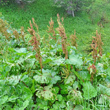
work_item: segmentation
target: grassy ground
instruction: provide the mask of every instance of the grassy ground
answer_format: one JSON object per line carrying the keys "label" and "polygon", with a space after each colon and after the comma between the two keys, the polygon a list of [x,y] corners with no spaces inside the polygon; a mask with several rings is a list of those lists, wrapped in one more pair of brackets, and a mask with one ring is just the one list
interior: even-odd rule
{"label": "grassy ground", "polygon": [[[50,19],[52,17],[55,22],[55,27],[57,27],[57,20],[56,22],[57,17],[57,13],[59,13],[62,18],[63,15],[64,19],[64,25],[68,36],[73,33],[75,29],[76,31],[78,47],[78,52],[79,50],[82,54],[85,53],[87,54],[89,50],[92,39],[92,36],[95,36],[95,31],[98,30],[102,35],[102,39],[104,44],[103,48],[105,53],[106,52],[110,52],[110,48],[109,50],[110,44],[110,31],[109,33],[110,25],[109,20],[110,16],[109,11],[109,4],[106,4],[106,7],[102,5],[101,5],[100,9],[97,9],[96,4],[94,4],[93,10],[95,13],[91,16],[89,15],[85,12],[80,12],[76,13],[76,17],[68,16],[67,15],[64,9],[60,8],[52,7],[52,6],[49,1],[50,0],[37,0],[37,1],[24,7],[24,9],[23,9],[19,6],[15,5],[11,5],[0,7],[0,11],[5,17],[5,19],[9,21],[10,24],[11,22],[12,27],[19,29],[23,25],[26,31],[29,26],[29,19],[30,21],[32,17],[36,19],[35,20],[39,27],[39,29],[41,32],[41,33],[45,30],[47,30],[47,26]],[[97,24],[100,20],[103,15],[104,17],[104,19],[108,21],[107,23],[103,23],[103,20],[102,22],[104,26],[102,27],[98,26]],[[98,15],[98,10],[101,10],[99,14]],[[97,10],[94,11],[95,7]],[[101,4],[100,2],[99,5]],[[97,2],[99,2],[98,0]],[[104,15],[103,13],[104,11]],[[93,20],[93,24],[92,22]]]}

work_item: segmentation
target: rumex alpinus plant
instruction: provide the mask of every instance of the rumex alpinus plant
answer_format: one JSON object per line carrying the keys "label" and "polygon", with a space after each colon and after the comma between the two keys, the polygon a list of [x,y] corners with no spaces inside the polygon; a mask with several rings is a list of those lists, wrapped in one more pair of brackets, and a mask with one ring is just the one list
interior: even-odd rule
{"label": "rumex alpinus plant", "polygon": [[25,37],[24,27],[22,26],[20,30],[20,34],[17,30],[13,30],[13,35],[14,35],[16,40],[20,41],[20,37],[22,37],[22,39],[25,43],[25,40],[24,35]]}
{"label": "rumex alpinus plant", "polygon": [[19,41],[20,39],[19,38],[20,36],[18,32],[16,31],[18,30],[14,30],[13,33],[13,34],[15,37],[15,39]]}
{"label": "rumex alpinus plant", "polygon": [[[108,59],[110,62],[110,59],[105,56],[101,56],[100,65],[98,59],[95,64],[91,64],[92,60],[90,59],[83,59],[88,61],[83,62],[82,57],[73,46],[69,45],[68,46],[68,59],[67,59],[62,55],[56,55],[56,52],[62,52],[63,48],[61,46],[63,37],[66,36],[65,33],[64,29],[58,27],[59,31],[58,29],[57,39],[61,40],[60,44],[55,42],[56,41],[52,40],[53,42],[49,44],[53,48],[49,48],[46,46],[44,47],[40,43],[41,39],[40,38],[37,24],[35,23],[33,17],[32,20],[32,24],[30,20],[30,28],[28,28],[28,30],[32,37],[31,38],[30,42],[34,49],[36,53],[36,59],[34,58],[33,57],[33,53],[31,49],[27,50],[27,46],[31,47],[29,46],[31,45],[23,45],[21,48],[18,43],[19,48],[13,47],[11,43],[7,42],[8,45],[7,50],[8,53],[6,62],[2,62],[2,59],[0,59],[0,92],[0,105],[1,109],[6,109],[4,110],[12,109],[26,110],[25,109],[31,110],[33,109],[38,110],[36,109],[43,110],[68,110],[79,109],[83,110],[96,109],[104,109],[101,107],[99,107],[99,105],[104,106],[108,106],[103,108],[105,109],[109,109],[110,107],[104,102],[110,101],[110,95],[109,93],[110,89],[106,84],[106,83],[110,84],[108,79],[106,78],[106,75],[109,79],[110,73],[109,75],[109,70],[110,64],[108,63]],[[42,73],[43,74],[39,73],[39,68],[36,67],[35,63],[39,65],[40,62],[40,66]],[[103,104],[103,100],[101,97],[102,95],[105,99]],[[45,68],[42,68],[42,58],[43,55],[43,67]],[[41,57],[41,47],[43,47],[43,48],[42,51],[42,56]],[[38,29],[35,32],[34,26]],[[3,54],[4,55],[0,55],[0,58],[4,58],[1,56],[5,55]],[[16,40],[17,39],[12,39],[12,41]],[[0,42],[3,42],[1,38]],[[25,42],[29,40],[25,39]],[[105,57],[107,60],[105,63]],[[54,46],[53,43],[57,45]],[[66,45],[66,50],[67,48],[67,43]],[[30,78],[30,73],[32,73]],[[103,79],[103,75],[105,75],[105,76]],[[21,37],[18,38],[21,40]],[[6,49],[3,48],[3,50],[6,50]],[[35,61],[38,59],[38,62]],[[87,66],[90,65],[90,67]],[[104,58],[104,63],[103,61]],[[105,67],[102,66],[104,65]],[[104,68],[106,67],[107,69]],[[35,73],[37,74],[32,74]],[[107,79],[106,81],[105,78]]]}
{"label": "rumex alpinus plant", "polygon": [[94,74],[95,76],[97,69],[96,71],[96,67],[93,63],[90,67],[89,65],[88,71],[89,69],[91,76],[90,81],[92,82],[94,78]]}
{"label": "rumex alpinus plant", "polygon": [[25,42],[25,38],[23,37],[25,37],[24,28],[22,25],[20,32],[21,31],[20,37],[21,36],[24,42]]}
{"label": "rumex alpinus plant", "polygon": [[51,26],[47,26],[48,28],[47,32],[50,33],[54,34],[53,35],[53,37],[55,37],[55,38],[52,39],[55,39],[56,41],[56,37],[55,36],[56,36],[54,29],[54,22],[51,17],[51,21],[50,19],[49,24]]}
{"label": "rumex alpinus plant", "polygon": [[10,40],[11,36],[12,35],[14,35],[16,40],[20,40],[20,35],[25,43],[24,35],[25,35],[24,31],[24,27],[21,27],[21,33],[19,34],[17,30],[12,30],[12,29],[10,30],[14,32],[11,34],[12,33],[8,32],[9,27],[10,28],[9,24],[5,21],[6,20],[0,19],[0,33],[4,36],[5,36],[7,40]]}
{"label": "rumex alpinus plant", "polygon": [[98,56],[98,55],[102,56],[102,47],[103,43],[101,39],[101,34],[98,34],[98,31],[96,29],[96,37],[93,37],[92,44],[91,43],[92,50],[93,48],[92,55],[94,60],[94,64],[95,63]]}
{"label": "rumex alpinus plant", "polygon": [[[57,14],[57,20],[59,27],[55,29],[58,31],[61,38],[62,48],[63,52],[65,55],[65,59],[68,59],[68,55],[67,44],[67,37],[65,31],[65,29],[62,23],[61,23],[59,14]],[[63,19],[62,17],[62,21],[63,23]]]}
{"label": "rumex alpinus plant", "polygon": [[70,35],[71,45],[76,47],[77,49],[77,45],[76,40],[77,39],[76,35],[76,31],[74,31],[74,34]]}
{"label": "rumex alpinus plant", "polygon": [[[92,52],[92,56],[94,61],[94,63],[96,63],[97,57],[98,59],[101,55],[102,57],[102,47],[103,43],[101,39],[101,34],[98,34],[98,32],[96,29],[96,37],[93,37],[92,43],[91,46],[93,50]],[[91,81],[93,81],[94,77],[94,76],[96,73],[96,68],[95,64],[92,64],[92,65],[89,66],[88,70],[90,71],[91,77]]]}
{"label": "rumex alpinus plant", "polygon": [[2,19],[0,19],[0,33],[2,33],[2,35],[6,37],[7,40],[9,40],[11,35],[12,34],[8,33],[7,28],[8,30],[9,26],[7,22]]}
{"label": "rumex alpinus plant", "polygon": [[38,32],[38,28],[38,27],[34,20],[34,18],[32,18],[33,24],[31,22],[30,20],[30,26],[31,28],[28,27],[28,32],[32,35],[32,39],[29,41],[33,47],[33,50],[37,51],[36,52],[36,58],[39,62],[41,70],[41,74],[42,72],[42,58],[40,48],[40,35],[37,33],[36,32],[33,27],[33,25],[34,25],[37,29]]}
{"label": "rumex alpinus plant", "polygon": [[103,43],[101,39],[101,34],[98,34],[98,31],[96,29],[96,36],[97,42],[98,52],[101,57],[102,55],[102,49],[103,51],[102,47]]}

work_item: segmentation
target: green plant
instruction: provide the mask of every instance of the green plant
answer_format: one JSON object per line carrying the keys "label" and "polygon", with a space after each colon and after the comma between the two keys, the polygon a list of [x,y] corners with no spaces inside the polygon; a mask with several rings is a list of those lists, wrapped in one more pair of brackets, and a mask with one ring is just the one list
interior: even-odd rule
{"label": "green plant", "polygon": [[[96,23],[97,23],[97,25],[103,28],[105,25],[106,24],[109,22],[109,16],[108,18],[109,14],[107,10],[109,10],[110,6],[109,1],[107,0],[102,1],[98,0],[94,1],[96,2],[93,2],[93,5],[90,5],[90,8],[89,6],[87,11],[91,20],[93,24]],[[106,10],[105,8],[106,5]]]}
{"label": "green plant", "polygon": [[[4,35],[0,35],[0,44],[3,48],[0,48],[0,103],[0,110],[5,109],[3,110],[12,109],[29,110],[33,109],[46,110],[70,110],[74,109],[78,110],[101,109],[110,109],[109,103],[109,99],[110,95],[109,91],[110,83],[110,53],[101,56],[99,60],[94,61],[91,55],[90,58],[82,56],[77,50],[75,46],[71,46],[71,43],[68,45],[69,40],[67,36],[66,31],[63,24],[60,20],[60,16],[58,14],[57,17],[58,27],[54,31],[53,23],[52,19],[50,22],[49,33],[45,34],[44,36],[40,37],[40,30],[39,32],[38,27],[33,18],[32,19],[32,24],[30,20],[30,28],[28,28],[29,34],[23,34],[23,27],[20,32],[20,33],[16,31],[19,36],[21,32],[22,33],[20,37],[10,37],[10,40],[7,40]],[[76,43],[76,39],[75,33],[73,37],[72,42]],[[101,41],[98,32],[97,34],[97,42]],[[22,39],[22,38],[22,34],[26,36]],[[102,48],[100,46],[99,50]],[[62,20],[63,22],[63,17]]]}

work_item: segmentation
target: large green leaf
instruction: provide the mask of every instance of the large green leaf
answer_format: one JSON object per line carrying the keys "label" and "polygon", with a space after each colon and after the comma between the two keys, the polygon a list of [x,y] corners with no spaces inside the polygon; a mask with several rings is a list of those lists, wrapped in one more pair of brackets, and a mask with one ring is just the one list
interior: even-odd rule
{"label": "large green leaf", "polygon": [[68,94],[68,85],[64,85],[62,83],[60,86],[61,90],[61,94]]}
{"label": "large green leaf", "polygon": [[88,81],[89,82],[84,82],[83,85],[83,90],[84,94],[83,95],[85,99],[90,99],[97,96],[97,91],[96,90],[90,82]]}
{"label": "large green leaf", "polygon": [[60,101],[56,101],[54,105],[53,103],[53,109],[51,110],[61,110],[65,108],[66,106],[66,104],[64,100],[63,99],[60,103]]}
{"label": "large green leaf", "polygon": [[82,59],[77,55],[71,55],[70,54],[69,59],[66,60],[66,64],[69,64],[74,65],[78,68],[82,68],[81,67],[83,63]]}
{"label": "large green leaf", "polygon": [[[105,70],[104,67],[105,66],[101,63],[99,63],[96,65],[97,71],[97,76],[100,75],[102,77],[106,77],[107,75],[107,70],[108,70],[110,69]],[[109,72],[108,73],[109,75]]]}
{"label": "large green leaf", "polygon": [[16,52],[21,53],[26,53],[27,51],[27,49],[25,48],[19,48],[15,49]]}
{"label": "large green leaf", "polygon": [[107,88],[106,86],[99,84],[98,88],[98,92],[102,94],[106,95],[110,97],[110,88]]}
{"label": "large green leaf", "polygon": [[75,110],[84,110],[82,105],[76,105],[74,109]]}
{"label": "large green leaf", "polygon": [[20,96],[22,100],[30,100],[32,97],[32,92],[29,88],[24,85],[24,88],[22,85],[22,95]]}
{"label": "large green leaf", "polygon": [[8,98],[9,103],[10,102],[15,102],[18,97],[19,96],[14,95]]}
{"label": "large green leaf", "polygon": [[107,70],[107,73],[110,77],[110,66]]}
{"label": "large green leaf", "polygon": [[37,89],[37,91],[36,95],[40,98],[44,98],[46,100],[53,100],[54,99],[54,95],[56,94],[53,94],[52,89],[52,85],[47,85],[49,86],[45,86],[42,90],[40,89],[41,90]]}
{"label": "large green leaf", "polygon": [[40,99],[41,98],[37,98],[37,105],[36,103],[37,108],[36,109],[42,110],[40,109],[44,110],[48,110],[49,106],[48,105],[49,101],[47,100],[42,100],[42,98]]}
{"label": "large green leaf", "polygon": [[63,100],[63,96],[58,94],[57,97],[58,101],[62,101]]}
{"label": "large green leaf", "polygon": [[33,77],[35,80],[36,81],[39,83],[44,84],[44,83],[48,84],[50,81],[51,71],[49,70],[43,70],[41,75],[41,73],[38,73],[38,75],[36,75]]}
{"label": "large green leaf", "polygon": [[58,73],[54,72],[51,72],[51,79],[50,84],[56,84],[58,80],[61,80],[61,77],[56,74]]}
{"label": "large green leaf", "polygon": [[[32,81],[31,77],[27,76],[29,75],[24,75],[21,79],[22,82],[26,84],[30,89],[32,85]],[[26,72],[25,74],[27,74]]]}
{"label": "large green leaf", "polygon": [[54,84],[56,84],[58,80],[61,80],[61,77],[59,76],[54,76],[51,78],[51,82],[49,83]]}
{"label": "large green leaf", "polygon": [[83,98],[81,92],[76,90],[71,89],[68,94],[67,96],[68,100],[72,102],[72,103],[76,105],[77,104],[81,104],[83,102]]}
{"label": "large green leaf", "polygon": [[74,82],[76,77],[74,76],[76,75],[69,75],[69,77],[64,80],[64,83],[69,85],[73,85]]}
{"label": "large green leaf", "polygon": [[50,64],[59,66],[61,65],[64,65],[65,61],[65,59],[64,58],[60,58],[59,56],[59,58],[52,60],[54,61]]}
{"label": "large green leaf", "polygon": [[[43,60],[43,64],[46,64],[51,62],[52,60],[52,58],[50,57],[47,58]],[[53,59],[54,59],[55,58],[53,58]]]}
{"label": "large green leaf", "polygon": [[88,71],[79,71],[78,73],[81,79],[85,81],[89,81],[91,76]]}
{"label": "large green leaf", "polygon": [[58,94],[59,91],[59,87],[54,87],[53,86],[52,91],[54,94]]}
{"label": "large green leaf", "polygon": [[21,75],[16,76],[12,75],[11,77],[7,77],[6,79],[7,83],[14,86],[19,83],[21,76]]}
{"label": "large green leaf", "polygon": [[7,102],[8,98],[8,95],[6,95],[1,97],[0,98],[0,105],[1,105]]}
{"label": "large green leaf", "polygon": [[101,94],[99,100],[98,98],[98,103],[101,105],[105,105],[103,104],[110,106],[110,97],[106,95]]}
{"label": "large green leaf", "polygon": [[23,110],[29,105],[29,100],[27,100],[23,102]]}

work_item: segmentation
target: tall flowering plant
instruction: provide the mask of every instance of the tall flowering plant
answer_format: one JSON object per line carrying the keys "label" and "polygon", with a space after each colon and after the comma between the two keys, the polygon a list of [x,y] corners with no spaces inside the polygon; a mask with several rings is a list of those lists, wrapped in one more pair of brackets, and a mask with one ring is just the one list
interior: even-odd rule
{"label": "tall flowering plant", "polygon": [[31,28],[28,27],[28,31],[32,36],[31,40],[29,41],[33,47],[34,48],[32,49],[36,51],[36,57],[35,55],[36,58],[39,62],[41,70],[41,74],[42,72],[42,58],[40,48],[40,34],[39,36],[38,32],[36,33],[36,32],[33,27],[33,25],[34,25],[37,29],[37,31],[38,31],[38,27],[34,20],[34,18],[32,18],[33,24],[31,22],[30,20],[30,26]]}

